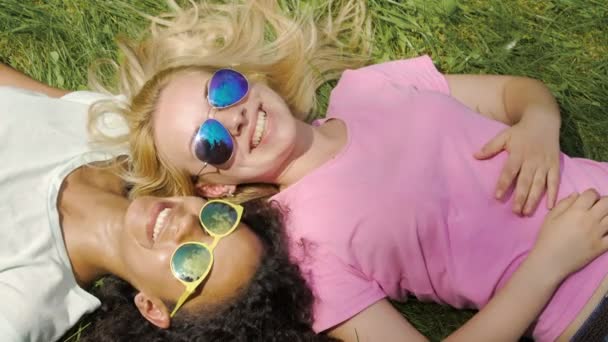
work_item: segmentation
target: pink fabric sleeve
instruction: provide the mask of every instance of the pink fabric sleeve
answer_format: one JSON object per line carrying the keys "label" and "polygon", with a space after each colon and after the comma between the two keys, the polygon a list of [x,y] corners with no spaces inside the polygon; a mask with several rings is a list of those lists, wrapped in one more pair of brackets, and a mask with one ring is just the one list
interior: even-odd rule
{"label": "pink fabric sleeve", "polygon": [[353,99],[370,97],[374,92],[383,92],[388,85],[400,89],[415,88],[422,90],[438,92],[447,95],[451,95],[446,78],[436,68],[429,56],[425,55],[419,57],[376,64],[354,70],[345,70],[335,88],[332,90],[328,107],[327,117],[338,117],[347,115],[354,110],[350,107]]}
{"label": "pink fabric sleeve", "polygon": [[431,59],[427,54],[419,57],[408,59],[392,61],[373,65],[363,68],[368,70],[380,73],[392,81],[402,86],[413,86],[420,89],[434,91],[450,95],[449,87],[446,78],[436,68]]}
{"label": "pink fabric sleeve", "polygon": [[357,270],[345,264],[332,254],[325,254],[314,262],[312,268],[308,269],[309,280],[315,296],[313,330],[319,333],[331,328],[349,319],[378,301],[386,297],[386,295],[375,281],[368,279]]}

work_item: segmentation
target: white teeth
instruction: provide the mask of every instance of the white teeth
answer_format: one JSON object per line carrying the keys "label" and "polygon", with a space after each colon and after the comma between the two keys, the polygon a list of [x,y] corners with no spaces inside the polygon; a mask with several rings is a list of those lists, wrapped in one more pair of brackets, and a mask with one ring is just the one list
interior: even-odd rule
{"label": "white teeth", "polygon": [[171,211],[171,209],[169,208],[165,208],[159,213],[157,218],[156,221],[153,232],[153,242],[156,242],[156,240],[160,232],[164,226],[166,219]]}
{"label": "white teeth", "polygon": [[267,114],[263,111],[259,110],[258,113],[256,125],[254,133],[252,138],[251,145],[254,148],[258,146],[260,142],[264,132],[266,121],[266,116]]}

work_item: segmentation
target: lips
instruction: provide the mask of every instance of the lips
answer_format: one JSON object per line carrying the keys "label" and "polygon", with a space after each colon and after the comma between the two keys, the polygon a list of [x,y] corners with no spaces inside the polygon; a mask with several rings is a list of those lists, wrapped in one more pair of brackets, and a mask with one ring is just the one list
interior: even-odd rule
{"label": "lips", "polygon": [[262,139],[265,130],[267,113],[262,110],[259,110],[258,112],[256,125],[254,131],[254,133],[252,137],[251,142],[252,149],[257,147],[260,143]]}
{"label": "lips", "polygon": [[260,104],[257,109],[256,114],[252,121],[249,137],[249,143],[250,151],[254,149],[259,146],[266,132],[266,130],[268,115],[262,106],[262,104]]}
{"label": "lips", "polygon": [[[167,202],[159,202],[154,205],[151,210],[150,214],[150,218],[146,226],[146,236],[149,243],[150,247],[154,245],[155,237],[158,237],[158,230],[155,235],[155,228],[157,227],[157,223],[162,223],[158,221],[160,215],[165,209],[172,208],[172,204]],[[166,217],[161,219],[166,221]],[[167,216],[169,215],[163,214]]]}
{"label": "lips", "polygon": [[158,214],[155,225],[153,231],[153,242],[156,243],[160,234],[160,232],[164,230],[167,224],[169,216],[172,210],[171,208],[165,208]]}

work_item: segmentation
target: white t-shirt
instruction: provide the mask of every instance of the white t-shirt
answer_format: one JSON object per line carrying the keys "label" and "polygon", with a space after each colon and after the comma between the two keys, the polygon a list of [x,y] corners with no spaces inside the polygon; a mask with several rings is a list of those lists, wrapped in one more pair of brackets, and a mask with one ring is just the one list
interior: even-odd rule
{"label": "white t-shirt", "polygon": [[93,311],[100,305],[99,300],[79,287],[75,280],[66,250],[60,225],[57,207],[58,192],[65,177],[75,169],[86,163],[107,159],[117,154],[119,150],[103,152],[94,151],[87,141],[87,112],[90,104],[105,95],[82,91],[71,93],[60,99],[50,98],[40,94],[9,87],[0,87],[0,302],[0,341],[53,341],[58,339],[86,313]]}

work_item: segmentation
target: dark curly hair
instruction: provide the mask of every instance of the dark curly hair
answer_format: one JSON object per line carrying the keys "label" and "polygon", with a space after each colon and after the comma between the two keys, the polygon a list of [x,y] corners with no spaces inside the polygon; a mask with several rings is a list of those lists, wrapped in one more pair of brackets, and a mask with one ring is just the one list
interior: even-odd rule
{"label": "dark curly hair", "polygon": [[289,260],[282,222],[281,212],[277,204],[269,204],[265,199],[244,203],[245,210],[243,220],[261,240],[265,248],[265,253],[259,267],[250,283],[233,298],[212,308],[203,312],[191,313],[185,311],[172,320],[171,329],[159,329],[142,317],[132,301],[138,292],[130,284],[113,276],[106,277],[102,285],[92,291],[102,302],[102,307],[89,318],[93,322],[83,333],[80,340],[84,342],[91,341],[99,342],[138,341],[154,342],[159,341],[278,341],[302,342],[307,341],[337,341],[329,336],[315,334],[311,328],[313,295],[301,275],[298,267]]}

